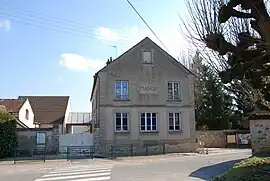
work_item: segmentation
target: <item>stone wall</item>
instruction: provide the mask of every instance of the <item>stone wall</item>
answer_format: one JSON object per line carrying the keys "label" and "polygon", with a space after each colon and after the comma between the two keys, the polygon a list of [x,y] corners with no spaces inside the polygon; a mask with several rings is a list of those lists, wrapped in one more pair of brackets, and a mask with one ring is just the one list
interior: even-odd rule
{"label": "stone wall", "polygon": [[196,145],[195,139],[182,139],[174,141],[170,140],[160,140],[160,142],[156,142],[155,144],[149,144],[141,142],[141,143],[137,141],[139,140],[129,141],[130,142],[124,144],[120,144],[119,141],[116,145],[113,140],[104,142],[100,147],[101,154],[105,156],[111,156],[111,149],[113,148],[114,152],[116,156],[131,156],[132,154],[137,156],[140,155],[152,155],[168,153],[172,153],[191,152],[196,152],[197,148],[197,143]]}
{"label": "stone wall", "polygon": [[262,120],[250,120],[250,123],[251,137],[252,153],[254,154],[270,152],[270,119],[266,119]]}
{"label": "stone wall", "polygon": [[93,143],[94,153],[96,154],[100,154],[100,128],[95,128],[94,132],[93,133]]}
{"label": "stone wall", "polygon": [[217,130],[219,131],[196,131],[197,138],[198,142],[204,142],[205,147],[208,148],[225,148],[227,143],[226,142],[226,132],[222,130]]}

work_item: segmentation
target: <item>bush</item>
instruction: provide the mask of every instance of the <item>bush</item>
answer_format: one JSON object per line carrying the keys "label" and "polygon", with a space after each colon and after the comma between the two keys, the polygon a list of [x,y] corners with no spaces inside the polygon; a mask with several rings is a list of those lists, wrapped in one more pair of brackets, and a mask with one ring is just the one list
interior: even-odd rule
{"label": "bush", "polygon": [[4,158],[13,155],[16,144],[16,121],[15,117],[5,112],[1,111],[0,112],[0,158]]}

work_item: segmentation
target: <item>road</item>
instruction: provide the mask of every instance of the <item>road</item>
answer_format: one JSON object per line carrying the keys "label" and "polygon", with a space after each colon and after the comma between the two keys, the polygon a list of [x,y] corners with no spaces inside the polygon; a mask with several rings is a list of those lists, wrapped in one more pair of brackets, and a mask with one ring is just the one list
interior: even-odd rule
{"label": "road", "polygon": [[128,158],[113,160],[98,159],[90,160],[78,160],[70,162],[41,163],[15,165],[0,165],[0,181],[18,181],[16,180],[25,181],[94,181],[98,180],[125,181],[162,181],[166,180],[175,181],[203,181],[211,179],[211,178],[224,172],[237,162],[250,156],[250,150],[241,150],[238,152],[217,155],[197,156],[184,156],[170,155],[160,156],[140,157]]}

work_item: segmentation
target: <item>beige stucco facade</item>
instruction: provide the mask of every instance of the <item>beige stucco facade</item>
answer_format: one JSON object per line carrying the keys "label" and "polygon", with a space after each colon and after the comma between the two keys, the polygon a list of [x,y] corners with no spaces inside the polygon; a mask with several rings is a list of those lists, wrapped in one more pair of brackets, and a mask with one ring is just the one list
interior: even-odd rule
{"label": "beige stucco facade", "polygon": [[[150,39],[146,38],[122,55],[117,59],[98,72],[92,96],[92,107],[93,119],[99,123],[100,127],[100,144],[103,145],[104,152],[109,145],[130,144],[134,144],[138,147],[142,147],[147,144],[160,144],[165,143],[169,145],[179,145],[177,152],[186,151],[196,151],[196,141],[194,103],[194,97],[193,76],[191,72],[170,56],[154,43]],[[157,117],[157,130],[149,132],[142,132],[141,127],[140,116],[142,112],[156,113]],[[128,130],[124,132],[115,132],[115,112],[124,112],[128,113]],[[128,100],[117,100],[115,94],[115,81],[128,81]],[[168,100],[168,82],[179,82],[180,88],[180,100]],[[181,113],[181,130],[175,131],[169,131],[169,113],[176,113]],[[152,51],[152,64],[144,64],[142,60],[142,51],[146,49]]]}

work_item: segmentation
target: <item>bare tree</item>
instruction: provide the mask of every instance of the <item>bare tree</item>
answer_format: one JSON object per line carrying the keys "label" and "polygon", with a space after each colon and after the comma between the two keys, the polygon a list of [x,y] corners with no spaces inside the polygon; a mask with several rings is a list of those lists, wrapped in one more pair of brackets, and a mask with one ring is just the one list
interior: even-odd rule
{"label": "bare tree", "polygon": [[224,83],[229,83],[235,80],[239,80],[244,81],[250,85],[250,89],[248,91],[254,100],[261,108],[264,107],[270,108],[269,102],[270,100],[270,82],[268,76],[270,76],[270,51],[269,47],[270,39],[270,18],[266,6],[267,2],[262,0],[230,0],[226,3],[222,0],[187,0],[186,2],[190,17],[187,21],[182,19],[183,24],[182,31],[187,38],[201,54],[206,63],[212,66],[219,74]]}

